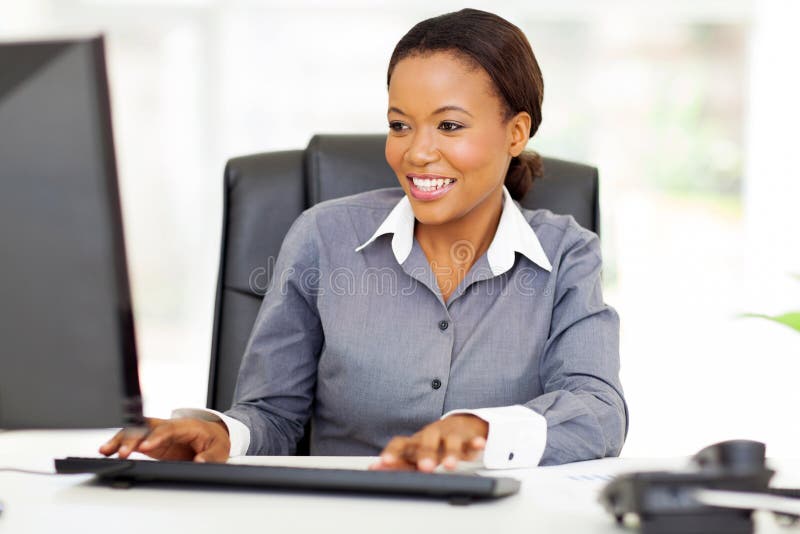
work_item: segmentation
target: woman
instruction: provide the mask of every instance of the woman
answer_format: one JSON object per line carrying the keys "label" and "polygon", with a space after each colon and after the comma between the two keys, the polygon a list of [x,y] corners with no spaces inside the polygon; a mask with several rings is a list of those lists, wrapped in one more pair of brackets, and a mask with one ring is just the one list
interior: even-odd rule
{"label": "woman", "polygon": [[238,454],[291,454],[311,417],[311,453],[323,455],[381,455],[375,469],[454,469],[459,461],[482,455],[486,467],[517,467],[568,462],[619,454],[627,432],[627,411],[619,381],[618,316],[602,302],[598,236],[578,226],[571,217],[521,209],[513,202],[522,198],[541,169],[539,156],[522,150],[541,124],[542,76],[527,39],[517,27],[490,13],[468,9],[419,22],[397,45],[388,66],[388,135],[385,154],[403,189],[383,189],[321,203],[303,213],[288,231],[243,360],[233,407],[225,413],[179,410],[170,421],[151,419],[148,437],[121,432],[99,450],[125,458],[135,449],[156,458],[219,462]]}

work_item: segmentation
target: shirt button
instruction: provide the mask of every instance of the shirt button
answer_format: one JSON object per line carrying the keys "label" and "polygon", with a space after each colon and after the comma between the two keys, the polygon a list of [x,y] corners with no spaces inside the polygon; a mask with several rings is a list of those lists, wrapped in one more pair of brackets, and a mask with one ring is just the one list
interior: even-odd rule
{"label": "shirt button", "polygon": [[438,379],[433,379],[431,383],[431,387],[435,390],[438,390],[441,386],[442,385],[441,381],[437,378]]}
{"label": "shirt button", "polygon": [[441,331],[445,331],[448,327],[449,326],[449,322],[445,320],[441,320],[438,324],[439,328]]}

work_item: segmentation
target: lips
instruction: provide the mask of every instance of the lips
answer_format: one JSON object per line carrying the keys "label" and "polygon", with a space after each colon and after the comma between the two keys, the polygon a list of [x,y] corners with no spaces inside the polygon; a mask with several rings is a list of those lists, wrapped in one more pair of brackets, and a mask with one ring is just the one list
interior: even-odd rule
{"label": "lips", "polygon": [[457,183],[456,179],[444,176],[431,174],[421,174],[411,173],[406,176],[409,182],[411,195],[418,200],[428,201],[440,198],[449,192]]}

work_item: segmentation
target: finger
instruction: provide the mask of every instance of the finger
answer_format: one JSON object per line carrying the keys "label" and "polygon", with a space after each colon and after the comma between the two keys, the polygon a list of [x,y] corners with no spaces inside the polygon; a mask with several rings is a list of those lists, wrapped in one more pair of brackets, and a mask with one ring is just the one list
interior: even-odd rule
{"label": "finger", "polygon": [[390,440],[380,455],[380,464],[389,467],[396,465],[404,461],[406,446],[410,438],[403,436],[396,436]]}
{"label": "finger", "polygon": [[188,460],[216,462],[226,462],[230,452],[230,442],[226,428],[222,424],[206,422],[191,418],[184,418],[166,421],[152,431],[150,435],[139,446],[139,450],[150,456],[158,459],[175,460]]}
{"label": "finger", "polygon": [[124,434],[124,430],[120,430],[110,439],[99,447],[99,452],[107,456],[115,453],[119,448]]}
{"label": "finger", "polygon": [[441,433],[438,425],[428,427],[413,437],[412,440],[416,440],[418,446],[416,451],[415,458],[407,458],[410,460],[415,460],[418,470],[425,472],[432,472],[441,460]]}
{"label": "finger", "polygon": [[476,436],[469,441],[469,448],[476,451],[480,451],[485,449],[486,443],[486,438],[480,436]]}
{"label": "finger", "polygon": [[369,470],[380,471],[414,471],[417,469],[416,464],[401,458],[391,464],[387,464],[379,460],[371,465],[369,466]]}
{"label": "finger", "polygon": [[151,452],[157,449],[167,447],[174,441],[175,427],[173,420],[169,420],[152,427],[152,430],[141,443],[138,449],[143,452]]}
{"label": "finger", "polygon": [[369,466],[369,470],[378,471],[416,471],[418,467],[414,464],[404,460],[402,460],[392,465],[388,465],[380,463],[376,463]]}
{"label": "finger", "polygon": [[144,440],[147,435],[147,431],[139,428],[130,428],[122,431],[122,437],[118,451],[119,455],[119,458],[124,459],[128,457],[131,453],[137,450],[140,443]]}
{"label": "finger", "polygon": [[444,456],[442,463],[445,469],[453,470],[457,467],[458,461],[466,459],[466,443],[463,436],[456,434],[450,434],[444,437]]}
{"label": "finger", "polygon": [[149,437],[139,445],[139,451],[153,458],[161,460],[183,460],[187,461],[192,459],[196,453],[190,446],[177,442],[174,437],[170,428],[171,427],[167,427],[159,433],[159,435],[152,438]]}
{"label": "finger", "polygon": [[187,455],[187,459],[193,459],[199,454],[204,452],[211,446],[215,436],[211,431],[212,426],[208,423],[188,418],[174,420],[172,426],[169,437],[174,445],[183,447]]}
{"label": "finger", "polygon": [[[155,448],[149,449],[143,452],[149,456],[159,460],[191,461],[197,453],[188,445],[176,442],[171,435],[161,440]],[[141,444],[139,449],[142,450]]]}
{"label": "finger", "polygon": [[194,456],[193,461],[203,463],[207,462],[222,463],[226,462],[228,460],[230,451],[230,442],[220,437],[214,436],[206,449]]}
{"label": "finger", "polygon": [[482,451],[485,449],[486,443],[486,439],[481,436],[476,436],[469,441],[467,445],[465,455],[465,459],[472,461],[477,459]]}
{"label": "finger", "polygon": [[190,418],[174,420],[171,435],[173,442],[189,446],[194,453],[193,459],[218,462],[227,460],[230,450],[230,443],[226,427],[220,424],[201,421]]}
{"label": "finger", "polygon": [[118,451],[125,441],[136,435],[143,434],[147,434],[148,430],[154,428],[163,422],[163,419],[151,418],[145,418],[146,427],[127,427],[120,430],[109,440],[100,447],[99,452],[107,456],[111,455]]}

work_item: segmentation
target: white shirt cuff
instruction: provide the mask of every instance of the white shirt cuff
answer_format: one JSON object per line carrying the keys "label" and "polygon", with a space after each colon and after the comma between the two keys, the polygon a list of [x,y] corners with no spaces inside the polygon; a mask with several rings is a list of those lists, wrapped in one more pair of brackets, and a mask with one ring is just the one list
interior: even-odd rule
{"label": "white shirt cuff", "polygon": [[248,427],[240,421],[215,410],[208,409],[182,408],[173,410],[170,418],[179,418],[184,417],[200,419],[205,421],[214,422],[221,422],[225,424],[228,430],[231,445],[230,448],[229,456],[241,456],[245,455],[249,447],[250,439],[250,432]]}
{"label": "white shirt cuff", "polygon": [[522,405],[467,410],[454,410],[444,414],[442,418],[457,414],[472,414],[484,420],[489,425],[486,445],[483,454],[483,465],[489,469],[500,469],[533,467],[538,465],[545,448],[547,433],[546,419],[541,415]]}

